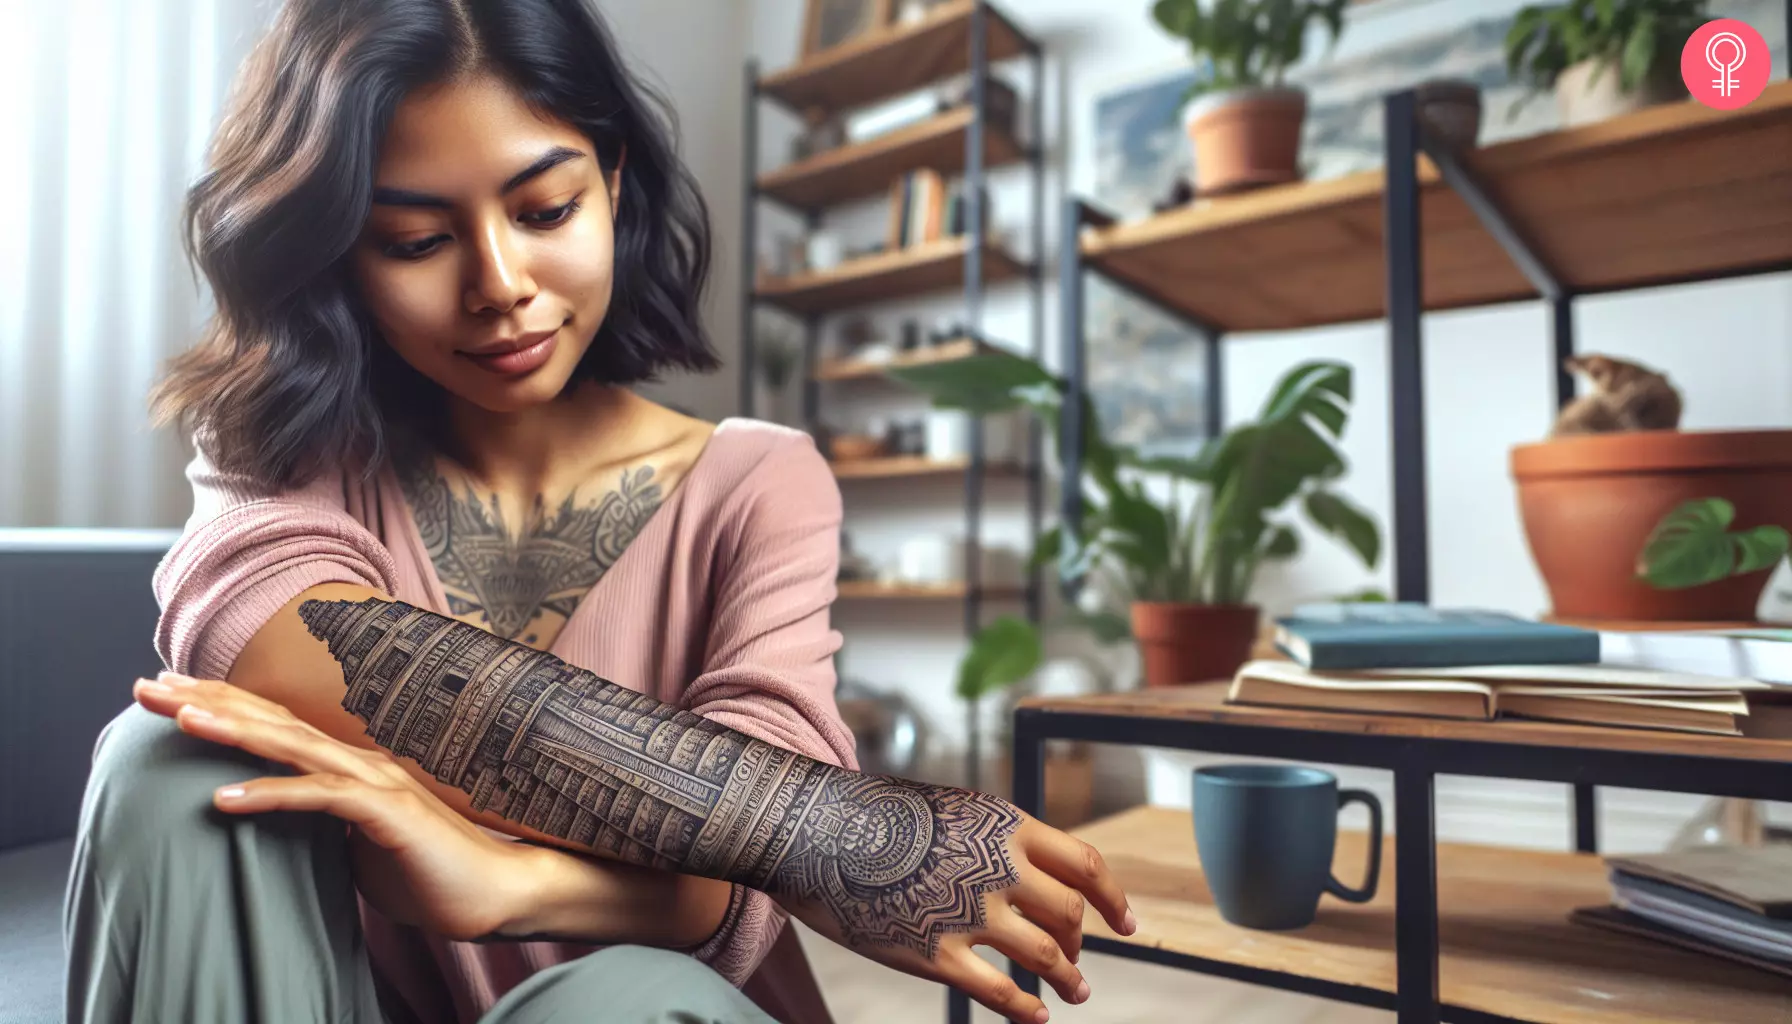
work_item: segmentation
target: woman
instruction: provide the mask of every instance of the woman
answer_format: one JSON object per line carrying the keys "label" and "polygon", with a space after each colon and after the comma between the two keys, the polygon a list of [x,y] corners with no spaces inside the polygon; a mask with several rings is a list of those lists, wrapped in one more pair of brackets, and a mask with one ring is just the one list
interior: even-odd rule
{"label": "woman", "polygon": [[70,895],[70,1019],[516,1021],[571,1010],[594,1019],[762,1019],[733,984],[785,1019],[817,1019],[791,993],[787,915],[894,968],[962,987],[1011,1020],[1044,1020],[1044,1008],[969,951],[988,943],[1039,972],[1070,1002],[1089,996],[1075,962],[1085,899],[1127,932],[1125,898],[1091,849],[982,794],[860,775],[831,694],[838,635],[829,625],[841,509],[833,478],[805,434],[742,420],[708,425],[643,400],[629,389],[665,370],[716,367],[697,315],[710,255],[705,210],[656,107],[622,66],[596,12],[581,0],[289,0],[247,66],[188,206],[190,253],[213,287],[219,313],[201,345],[177,361],[155,397],[158,412],[195,430],[193,517],[158,572],[159,650],[173,673],[145,682],[97,746]]}

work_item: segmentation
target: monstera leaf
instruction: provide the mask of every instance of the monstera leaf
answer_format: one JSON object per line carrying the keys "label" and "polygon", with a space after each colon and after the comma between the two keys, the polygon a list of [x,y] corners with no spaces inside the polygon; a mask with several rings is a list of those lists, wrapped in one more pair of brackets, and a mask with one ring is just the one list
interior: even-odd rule
{"label": "monstera leaf", "polygon": [[1654,529],[1638,557],[1637,576],[1660,589],[1684,589],[1770,568],[1788,553],[1792,538],[1782,526],[1764,525],[1745,531],[1729,531],[1735,515],[1733,504],[1719,497],[1688,501],[1670,512]]}
{"label": "monstera leaf", "polygon": [[960,663],[956,692],[961,699],[973,701],[1017,683],[1035,671],[1043,660],[1042,642],[1038,631],[1031,623],[1013,616],[1002,616],[980,630],[972,640],[969,650]]}

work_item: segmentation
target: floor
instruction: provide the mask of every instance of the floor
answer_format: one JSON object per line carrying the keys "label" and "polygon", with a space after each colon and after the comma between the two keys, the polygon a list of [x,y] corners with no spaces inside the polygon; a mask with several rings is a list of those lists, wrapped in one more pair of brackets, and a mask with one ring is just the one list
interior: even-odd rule
{"label": "floor", "polygon": [[[1087,954],[1081,964],[1092,991],[1091,1000],[1080,1006],[1066,1006],[1047,990],[1046,999],[1054,1024],[1157,1024],[1174,1019],[1179,1024],[1390,1024],[1393,1014],[1103,955]],[[946,1017],[944,988],[864,959],[798,925],[799,933],[836,1024],[943,1024]],[[972,1018],[978,1024],[999,1024],[1000,1017],[977,1006]]]}

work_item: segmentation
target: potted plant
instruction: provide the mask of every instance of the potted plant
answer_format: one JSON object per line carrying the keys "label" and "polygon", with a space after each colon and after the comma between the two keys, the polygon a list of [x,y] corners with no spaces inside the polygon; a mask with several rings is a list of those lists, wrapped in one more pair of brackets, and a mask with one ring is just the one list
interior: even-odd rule
{"label": "potted plant", "polygon": [[[1146,458],[1103,437],[1090,399],[1032,360],[1000,351],[954,361],[885,371],[929,396],[936,406],[989,415],[1025,405],[1043,418],[1062,446],[1060,421],[1065,402],[1077,402],[1082,411],[1082,479],[1065,485],[1083,488],[1083,521],[1059,525],[1042,536],[1034,559],[1057,561],[1062,578],[1080,584],[1095,580],[1129,604],[1125,628],[1139,644],[1146,685],[1163,686],[1230,677],[1248,657],[1259,626],[1259,610],[1248,601],[1257,573],[1265,563],[1292,558],[1301,545],[1286,513],[1297,504],[1314,525],[1344,542],[1370,568],[1380,559],[1380,532],[1369,516],[1331,488],[1347,467],[1336,445],[1348,420],[1352,375],[1348,366],[1330,361],[1294,367],[1276,386],[1258,417],[1211,440],[1192,458]],[[1113,632],[1113,617],[1082,617],[1084,624]]]}
{"label": "potted plant", "polygon": [[1517,13],[1505,43],[1508,72],[1516,79],[1527,81],[1535,90],[1553,90],[1563,126],[1571,127],[1600,120],[1659,103],[1676,101],[1687,95],[1680,73],[1681,52],[1694,31],[1711,19],[1705,0],[1571,0],[1563,4],[1526,6]]}
{"label": "potted plant", "polygon": [[[1010,797],[1006,784],[1011,775],[1010,744],[1002,740],[997,749],[1003,751],[994,785],[979,787],[976,769],[981,763],[980,740],[976,710],[984,699],[999,694],[1014,695],[1016,686],[1033,675],[1045,663],[1041,637],[1029,622],[1013,616],[1002,616],[981,629],[971,642],[959,665],[956,692],[970,710],[971,737],[969,759],[972,769],[970,787]],[[1089,820],[1093,806],[1094,758],[1088,743],[1056,740],[1046,745],[1044,803],[1041,819],[1057,828],[1070,828]],[[1108,675],[1105,667],[1086,657],[1086,667],[1098,677]]]}
{"label": "potted plant", "polygon": [[1317,19],[1327,27],[1333,44],[1341,33],[1347,0],[1157,0],[1151,11],[1159,28],[1185,43],[1206,72],[1189,90],[1183,116],[1193,149],[1195,194],[1202,196],[1298,180],[1300,138],[1306,111],[1306,92],[1284,83],[1285,71],[1303,58],[1308,25]]}
{"label": "potted plant", "polygon": [[1526,540],[1548,588],[1555,617],[1592,623],[1753,622],[1770,569],[1777,561],[1775,532],[1792,508],[1792,431],[1711,431],[1637,430],[1557,438],[1514,448],[1511,459]]}
{"label": "potted plant", "polygon": [[790,383],[801,365],[803,358],[802,346],[789,328],[762,319],[755,324],[754,350],[758,382],[767,401],[768,413],[765,418],[772,422],[787,425],[787,397]]}

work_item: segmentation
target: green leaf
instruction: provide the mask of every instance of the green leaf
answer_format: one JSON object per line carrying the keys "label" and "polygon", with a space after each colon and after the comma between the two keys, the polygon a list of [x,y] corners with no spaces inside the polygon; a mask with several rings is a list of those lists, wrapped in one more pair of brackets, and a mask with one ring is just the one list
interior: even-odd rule
{"label": "green leaf", "polygon": [[887,376],[925,394],[936,408],[959,409],[979,415],[1009,411],[1024,403],[1018,392],[1030,387],[1053,386],[1057,379],[1033,360],[1005,352],[986,352],[959,359],[936,363],[885,369]]}
{"label": "green leaf", "polygon": [[1634,91],[1646,79],[1652,68],[1656,52],[1656,19],[1652,13],[1645,12],[1640,17],[1625,43],[1620,65],[1622,86],[1625,91]]}
{"label": "green leaf", "polygon": [[1319,528],[1341,540],[1354,551],[1367,568],[1375,568],[1379,559],[1381,539],[1377,525],[1369,514],[1335,492],[1316,490],[1305,495],[1304,506],[1306,513]]}
{"label": "green leaf", "polygon": [[1036,670],[1043,660],[1042,643],[1038,632],[1031,623],[1013,616],[1004,616],[992,622],[977,633],[960,664],[956,690],[961,699],[973,701],[1006,688],[1026,678]]}
{"label": "green leaf", "polygon": [[1064,545],[1064,530],[1062,526],[1056,526],[1042,533],[1035,546],[1031,560],[1033,565],[1042,565],[1057,561],[1062,557]]}
{"label": "green leaf", "polygon": [[1267,560],[1284,560],[1294,557],[1299,553],[1300,547],[1298,535],[1290,528],[1283,524],[1277,524],[1271,528],[1262,550],[1262,557]]}
{"label": "green leaf", "polygon": [[1765,525],[1734,533],[1727,531],[1734,519],[1734,506],[1721,497],[1686,501],[1658,522],[1639,555],[1636,575],[1660,589],[1685,589],[1769,568],[1785,556],[1792,545],[1792,537],[1778,525]]}

